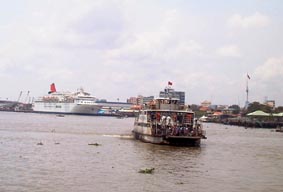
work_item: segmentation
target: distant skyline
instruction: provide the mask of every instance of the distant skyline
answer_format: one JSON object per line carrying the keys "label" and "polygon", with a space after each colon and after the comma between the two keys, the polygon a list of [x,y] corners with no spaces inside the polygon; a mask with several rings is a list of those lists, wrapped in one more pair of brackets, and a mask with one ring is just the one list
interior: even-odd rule
{"label": "distant skyline", "polygon": [[213,1],[179,0],[80,0],[50,0],[46,1],[30,0],[16,0],[4,1],[0,0],[0,76],[1,88],[0,99],[16,100],[22,90],[25,95],[30,90],[30,96],[37,97],[47,94],[51,83],[55,83],[58,91],[75,91],[81,87],[100,99],[106,99],[110,101],[123,101],[132,96],[142,95],[147,96],[153,95],[157,96],[160,90],[164,89],[168,81],[172,82],[174,90],[186,92],[186,103],[191,104],[199,104],[205,100],[210,100],[212,104],[245,105],[247,73],[250,77],[249,82],[249,100],[262,102],[267,98],[276,102],[276,106],[283,106],[283,2],[279,0],[251,0],[247,1],[239,0],[231,1],[217,0]]}

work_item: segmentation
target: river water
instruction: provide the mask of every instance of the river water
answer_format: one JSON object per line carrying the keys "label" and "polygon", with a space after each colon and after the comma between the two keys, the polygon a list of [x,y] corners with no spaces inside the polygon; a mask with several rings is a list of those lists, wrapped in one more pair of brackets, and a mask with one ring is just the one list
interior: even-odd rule
{"label": "river water", "polygon": [[[117,192],[132,191],[163,191],[170,191],[217,192],[221,191],[238,192],[269,192],[283,191],[283,133],[279,133],[269,129],[247,129],[240,127],[215,124],[204,124],[208,139],[203,141],[200,147],[176,147],[147,144],[131,139],[130,135],[134,119],[130,118],[118,119],[114,117],[80,116],[67,115],[61,118],[55,115],[24,113],[0,112],[0,192],[66,192],[90,192],[113,191]],[[138,171],[147,168],[154,168],[153,174],[143,174]],[[99,144],[98,146],[88,144]]]}

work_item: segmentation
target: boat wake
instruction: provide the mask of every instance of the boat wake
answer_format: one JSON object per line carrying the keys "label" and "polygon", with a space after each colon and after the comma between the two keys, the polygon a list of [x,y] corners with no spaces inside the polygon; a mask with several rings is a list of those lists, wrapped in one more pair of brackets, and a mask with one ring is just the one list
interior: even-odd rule
{"label": "boat wake", "polygon": [[134,135],[128,134],[119,135],[115,134],[105,134],[101,136],[110,137],[116,138],[127,139],[134,139],[133,136]]}

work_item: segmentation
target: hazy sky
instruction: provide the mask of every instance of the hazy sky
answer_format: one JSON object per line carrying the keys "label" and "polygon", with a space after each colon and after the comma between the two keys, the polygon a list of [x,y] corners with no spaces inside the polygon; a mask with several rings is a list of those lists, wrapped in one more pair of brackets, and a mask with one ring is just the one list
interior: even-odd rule
{"label": "hazy sky", "polygon": [[191,104],[198,104],[205,100],[210,100],[214,104],[237,104],[244,105],[247,74],[251,77],[249,81],[250,101],[256,101],[263,102],[265,97],[276,101],[276,105],[283,105],[283,0],[236,0],[232,1],[218,0],[76,0],[0,0],[0,82],[1,88],[0,95],[1,99],[17,100],[20,90],[25,95],[29,90],[31,96],[38,97],[47,93],[51,83],[55,83],[59,91],[74,91],[81,87],[101,99],[126,101],[127,98],[140,94],[145,96],[156,95],[171,81],[175,90],[186,92],[186,103]]}

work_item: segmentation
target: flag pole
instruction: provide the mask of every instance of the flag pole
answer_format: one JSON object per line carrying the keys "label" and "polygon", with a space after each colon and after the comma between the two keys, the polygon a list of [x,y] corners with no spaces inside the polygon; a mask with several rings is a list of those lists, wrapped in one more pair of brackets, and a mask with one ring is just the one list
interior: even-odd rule
{"label": "flag pole", "polygon": [[249,101],[249,92],[248,81],[250,78],[248,74],[247,73],[246,86],[246,109],[248,107]]}
{"label": "flag pole", "polygon": [[248,86],[248,79],[247,77],[246,84],[246,99],[248,103],[248,95],[249,91]]}

